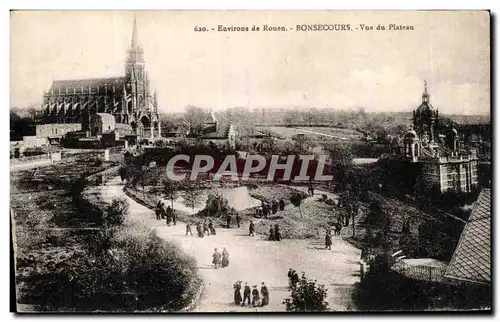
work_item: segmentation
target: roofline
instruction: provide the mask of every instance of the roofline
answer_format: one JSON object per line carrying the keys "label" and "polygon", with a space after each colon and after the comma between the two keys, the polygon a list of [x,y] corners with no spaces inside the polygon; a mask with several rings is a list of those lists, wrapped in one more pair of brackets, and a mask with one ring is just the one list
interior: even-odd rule
{"label": "roofline", "polygon": [[[464,233],[468,225],[471,221],[469,216],[469,219],[465,225],[460,236],[460,238],[455,249],[452,257],[449,263],[451,264],[455,260],[458,255],[457,249],[461,246],[462,243],[465,238],[465,234]],[[482,189],[476,201],[472,210],[471,211],[471,216],[478,206],[477,201],[485,191],[489,191],[490,189],[485,188],[483,189]],[[448,276],[447,272],[450,266],[451,265],[448,265],[443,276],[447,277]],[[463,280],[471,282],[473,282],[473,280],[463,279]],[[490,221],[491,219],[491,207],[490,209]],[[491,272],[491,261],[490,263],[490,274]],[[491,231],[490,233],[490,243],[491,241]],[[490,198],[490,207],[491,205],[491,196]],[[491,252],[491,246],[490,248],[490,254]],[[490,197],[491,195],[491,190],[490,192]],[[460,278],[456,278],[454,279],[458,279]]]}
{"label": "roofline", "polygon": [[452,279],[466,282],[470,282],[475,284],[486,285],[491,285],[491,280],[486,282],[487,281],[483,282],[478,280],[476,280],[465,278],[461,278],[445,274],[445,275],[442,276],[448,279]]}
{"label": "roofline", "polygon": [[65,79],[53,80],[53,83],[57,82],[76,81],[82,81],[97,80],[116,79],[124,79],[127,77],[125,76],[110,76],[106,77],[88,78],[83,78]]}

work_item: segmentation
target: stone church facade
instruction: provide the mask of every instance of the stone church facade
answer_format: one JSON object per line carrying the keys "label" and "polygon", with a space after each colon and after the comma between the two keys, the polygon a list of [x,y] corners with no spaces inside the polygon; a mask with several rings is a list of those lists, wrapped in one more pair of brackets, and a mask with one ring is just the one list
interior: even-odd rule
{"label": "stone church facade", "polygon": [[104,78],[64,80],[55,80],[48,91],[43,94],[43,103],[45,114],[45,123],[51,124],[80,123],[84,131],[94,132],[93,117],[96,113],[106,113],[113,116],[118,128],[125,128],[142,138],[158,138],[162,135],[159,121],[157,97],[156,92],[151,93],[148,75],[145,64],[143,50],[138,41],[136,20],[134,19],[132,38],[125,65],[125,76]]}
{"label": "stone church facade", "polygon": [[470,192],[478,186],[478,176],[477,172],[478,162],[477,152],[475,148],[465,146],[460,140],[456,129],[452,127],[446,130],[446,133],[438,133],[438,110],[430,104],[430,95],[427,90],[427,84],[425,83],[421,104],[413,112],[413,125],[405,134],[401,140],[395,139],[391,146],[392,154],[383,160],[389,170],[399,169],[399,172],[406,173],[406,181],[421,191],[437,190],[442,193],[449,191],[462,192]]}

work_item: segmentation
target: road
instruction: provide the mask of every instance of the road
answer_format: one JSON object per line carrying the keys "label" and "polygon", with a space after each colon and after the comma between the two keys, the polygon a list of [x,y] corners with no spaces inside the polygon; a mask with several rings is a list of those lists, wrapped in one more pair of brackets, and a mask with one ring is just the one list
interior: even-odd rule
{"label": "road", "polygon": [[[350,296],[352,284],[359,281],[359,270],[360,250],[334,235],[332,250],[325,250],[323,240],[284,240],[280,242],[267,241],[265,236],[248,236],[248,223],[244,223],[242,228],[218,228],[215,236],[198,237],[185,236],[185,225],[179,221],[176,226],[167,227],[163,221],[156,221],[153,211],[139,204],[124,194],[119,178],[114,178],[106,185],[95,188],[105,202],[111,202],[112,198],[125,197],[130,204],[130,220],[134,221],[155,229],[160,237],[177,245],[196,258],[200,274],[204,281],[204,290],[195,311],[202,312],[278,311],[284,311],[286,307],[282,303],[290,294],[287,288],[288,282],[287,273],[290,267],[300,272],[304,271],[308,277],[316,279],[320,283],[325,285],[328,290],[328,299],[329,307],[337,311],[352,309]],[[248,282],[250,286],[259,285],[264,281],[270,290],[270,304],[262,308],[241,307],[233,304],[233,283],[238,280]],[[213,250],[217,248],[221,251],[225,246],[230,254],[230,265],[225,268],[214,269],[211,263]]]}

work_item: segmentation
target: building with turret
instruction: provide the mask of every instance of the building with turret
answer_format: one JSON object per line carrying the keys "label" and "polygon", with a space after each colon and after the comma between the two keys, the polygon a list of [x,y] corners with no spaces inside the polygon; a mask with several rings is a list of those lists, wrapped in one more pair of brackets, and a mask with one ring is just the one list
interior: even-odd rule
{"label": "building with turret", "polygon": [[109,129],[118,130],[128,134],[134,134],[143,139],[153,139],[161,137],[161,129],[159,121],[157,97],[156,92],[151,92],[148,74],[146,68],[143,49],[138,41],[137,24],[134,18],[131,42],[127,54],[125,65],[125,76],[102,78],[63,80],[55,80],[48,91],[43,94],[43,104],[45,111],[45,124],[81,124],[82,130],[87,131],[93,136],[103,132],[101,124],[97,124],[99,120],[106,119],[107,123],[116,123],[116,125],[108,125]]}
{"label": "building with turret", "polygon": [[449,191],[462,192],[471,192],[478,184],[477,168],[478,162],[476,149],[464,146],[460,141],[457,131],[454,127],[447,128],[446,133],[438,133],[438,110],[431,105],[426,81],[424,84],[424,90],[421,103],[413,112],[413,124],[404,135],[402,139],[394,140],[391,146],[391,154],[382,160],[390,168],[398,169],[399,173],[405,173],[404,178],[405,183],[421,191],[438,191],[442,193]]}

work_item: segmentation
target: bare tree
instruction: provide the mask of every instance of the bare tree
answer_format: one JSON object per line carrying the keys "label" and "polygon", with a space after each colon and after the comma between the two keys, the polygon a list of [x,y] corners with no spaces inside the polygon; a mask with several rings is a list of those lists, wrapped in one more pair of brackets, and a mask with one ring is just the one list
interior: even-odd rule
{"label": "bare tree", "polygon": [[198,186],[198,185],[193,182],[192,182],[185,185],[182,194],[182,196],[184,200],[185,205],[190,207],[194,210],[196,206],[200,204],[202,200],[202,196],[203,192]]}
{"label": "bare tree", "polygon": [[173,211],[174,208],[174,201],[177,197],[178,195],[178,191],[176,188],[176,184],[170,180],[166,179],[162,181],[161,194],[167,199],[171,201],[171,205]]}

